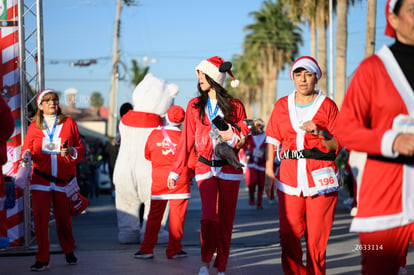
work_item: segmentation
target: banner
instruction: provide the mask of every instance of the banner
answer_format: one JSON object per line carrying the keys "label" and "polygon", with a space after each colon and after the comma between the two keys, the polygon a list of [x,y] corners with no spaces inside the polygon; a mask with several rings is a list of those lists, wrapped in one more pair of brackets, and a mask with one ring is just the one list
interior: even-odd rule
{"label": "banner", "polygon": [[[0,80],[1,94],[11,109],[13,117],[15,121],[15,129],[7,145],[8,157],[8,162],[2,168],[3,174],[9,176],[14,177],[15,173],[15,168],[19,159],[22,144],[21,137],[21,119],[20,115],[21,111],[20,83],[19,68],[19,42],[17,22],[18,18],[18,5],[17,0],[0,0]],[[16,203],[14,208],[1,211],[1,215],[6,216],[7,220],[8,235],[11,246],[20,246],[24,244],[24,199],[22,190],[16,188]]]}

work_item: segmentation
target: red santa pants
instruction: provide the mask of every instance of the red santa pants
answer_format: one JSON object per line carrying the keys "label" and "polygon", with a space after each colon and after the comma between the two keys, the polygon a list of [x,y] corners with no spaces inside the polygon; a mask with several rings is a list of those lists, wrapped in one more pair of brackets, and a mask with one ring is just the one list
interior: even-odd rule
{"label": "red santa pants", "polygon": [[[289,195],[278,190],[279,208],[280,230],[279,229],[282,251],[282,266],[285,274],[325,274],[326,270],[326,249],[328,240],[333,222],[337,200],[338,192],[318,196],[308,197]],[[306,268],[303,264],[302,259],[302,251],[301,238],[305,233],[306,247]]]}
{"label": "red santa pants", "polygon": [[218,272],[225,272],[229,256],[233,224],[236,210],[240,182],[225,180],[214,177],[199,181],[198,184],[202,207],[201,230],[200,234],[201,242],[201,258],[203,262],[209,263],[217,249],[217,254],[214,265],[218,270]]}
{"label": "red santa pants", "polygon": [[265,171],[261,171],[257,169],[253,168],[247,168],[248,172],[249,171],[246,175],[246,182],[248,182],[247,186],[249,187],[249,198],[250,204],[254,204],[254,200],[256,188],[257,185],[257,205],[260,206],[262,205],[262,201],[265,182]]}
{"label": "red santa pants", "polygon": [[414,223],[411,224],[391,229],[367,233],[360,233],[359,236],[361,245],[360,248],[362,255],[362,274],[366,275],[371,274],[381,274],[398,275],[399,267],[404,265],[407,254],[408,245],[410,240],[412,245],[414,246]]}
{"label": "red santa pants", "polygon": [[[188,199],[170,199],[169,220],[169,240],[165,255],[169,258],[172,257],[182,250],[182,240],[185,221],[188,204]],[[150,209],[145,232],[144,239],[139,250],[144,254],[153,254],[153,250],[157,242],[162,220],[168,201],[169,200],[151,200]]]}
{"label": "red santa pants", "polygon": [[38,251],[36,257],[36,261],[43,262],[49,262],[50,258],[49,251],[49,231],[50,209],[50,202],[52,202],[55,221],[56,221],[57,233],[60,245],[64,253],[67,254],[74,251],[75,243],[72,231],[72,218],[70,214],[69,202],[64,192],[32,190],[32,209],[37,243],[38,245]]}

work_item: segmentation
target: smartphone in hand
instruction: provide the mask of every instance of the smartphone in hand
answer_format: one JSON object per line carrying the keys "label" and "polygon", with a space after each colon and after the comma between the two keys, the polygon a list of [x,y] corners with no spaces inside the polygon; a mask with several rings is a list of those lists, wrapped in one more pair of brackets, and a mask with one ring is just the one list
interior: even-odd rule
{"label": "smartphone in hand", "polygon": [[212,121],[212,123],[216,126],[218,130],[223,131],[225,131],[229,129],[229,126],[222,117],[218,116],[216,116]]}

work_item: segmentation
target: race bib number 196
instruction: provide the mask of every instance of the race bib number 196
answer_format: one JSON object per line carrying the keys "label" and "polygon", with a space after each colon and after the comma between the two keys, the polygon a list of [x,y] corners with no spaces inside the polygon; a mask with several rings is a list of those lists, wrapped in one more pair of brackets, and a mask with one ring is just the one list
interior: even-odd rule
{"label": "race bib number 196", "polygon": [[317,189],[319,195],[334,192],[339,190],[339,186],[338,181],[333,168],[331,167],[327,167],[323,168],[312,171],[312,176]]}

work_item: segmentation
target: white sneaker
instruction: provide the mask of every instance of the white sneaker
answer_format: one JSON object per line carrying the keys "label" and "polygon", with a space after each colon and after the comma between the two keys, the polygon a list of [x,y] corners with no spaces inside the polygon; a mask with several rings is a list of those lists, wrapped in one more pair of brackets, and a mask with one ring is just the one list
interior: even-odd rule
{"label": "white sneaker", "polygon": [[225,275],[225,273],[223,272],[218,272],[217,275]]}
{"label": "white sneaker", "polygon": [[201,267],[198,275],[209,275],[209,273],[207,267],[203,266],[204,267]]}

